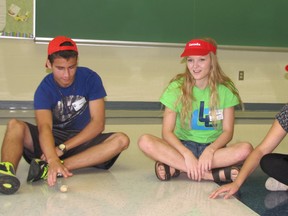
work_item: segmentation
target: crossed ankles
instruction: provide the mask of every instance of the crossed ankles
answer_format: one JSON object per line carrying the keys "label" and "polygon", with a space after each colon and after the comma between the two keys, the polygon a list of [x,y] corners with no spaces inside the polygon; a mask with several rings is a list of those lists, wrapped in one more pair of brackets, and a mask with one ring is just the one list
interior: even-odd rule
{"label": "crossed ankles", "polygon": [[[0,193],[7,194],[12,194],[19,190],[20,185],[20,180],[16,177],[15,172],[13,165],[9,162],[1,162],[0,165]],[[27,181],[30,182],[34,182],[40,180],[46,180],[48,175],[48,163],[42,160],[38,159],[32,159],[29,169],[28,174]],[[62,176],[57,176],[60,177]]]}
{"label": "crossed ankles", "polygon": [[[212,175],[214,182],[219,183],[227,183],[231,182],[236,179],[237,176],[240,170],[240,168],[236,166],[229,166],[231,167],[217,168],[213,169],[212,171]],[[176,169],[175,168],[172,168],[166,164],[158,161],[156,161],[155,164],[155,173],[157,178],[161,181],[168,181],[172,178],[175,178],[179,176],[180,175],[180,171]],[[161,175],[160,172],[162,171],[165,175]],[[162,166],[162,170],[161,169],[161,165]],[[173,169],[174,169],[174,173],[173,170]]]}

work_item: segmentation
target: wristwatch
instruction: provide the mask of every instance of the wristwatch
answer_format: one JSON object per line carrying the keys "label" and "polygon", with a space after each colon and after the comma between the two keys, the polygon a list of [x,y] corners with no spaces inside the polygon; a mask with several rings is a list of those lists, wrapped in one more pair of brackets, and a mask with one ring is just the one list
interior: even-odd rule
{"label": "wristwatch", "polygon": [[64,153],[62,154],[66,153],[67,149],[66,151],[66,145],[63,143],[58,146],[59,150],[60,150]]}

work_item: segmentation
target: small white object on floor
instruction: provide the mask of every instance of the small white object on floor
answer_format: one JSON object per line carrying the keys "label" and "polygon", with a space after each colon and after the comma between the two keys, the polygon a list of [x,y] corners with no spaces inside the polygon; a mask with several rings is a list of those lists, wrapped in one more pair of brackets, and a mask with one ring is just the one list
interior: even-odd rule
{"label": "small white object on floor", "polygon": [[67,185],[63,185],[60,187],[60,191],[64,193],[68,191],[68,186]]}

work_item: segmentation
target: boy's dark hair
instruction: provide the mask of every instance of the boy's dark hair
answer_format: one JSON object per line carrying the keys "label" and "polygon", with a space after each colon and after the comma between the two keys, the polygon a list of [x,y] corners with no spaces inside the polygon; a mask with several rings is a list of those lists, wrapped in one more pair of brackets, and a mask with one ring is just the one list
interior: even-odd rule
{"label": "boy's dark hair", "polygon": [[[73,50],[62,50],[64,51],[60,51],[50,54],[52,55],[48,55],[48,59],[51,64],[53,64],[53,63],[56,57],[57,58],[61,57],[67,60],[71,58],[76,58],[74,57],[78,58],[78,52],[77,52]],[[61,44],[59,45],[61,46],[72,46],[74,45],[70,42],[65,42]]]}

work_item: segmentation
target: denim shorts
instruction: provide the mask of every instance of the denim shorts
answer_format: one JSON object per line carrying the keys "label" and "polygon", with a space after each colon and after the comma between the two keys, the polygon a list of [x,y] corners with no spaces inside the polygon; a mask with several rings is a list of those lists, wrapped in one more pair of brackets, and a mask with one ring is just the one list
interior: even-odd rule
{"label": "denim shorts", "polygon": [[207,147],[212,143],[205,143],[203,144],[191,141],[188,141],[180,140],[184,146],[188,148],[193,154],[196,158],[199,158],[201,154],[202,154],[206,147]]}

